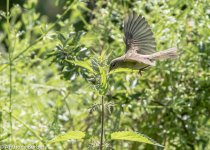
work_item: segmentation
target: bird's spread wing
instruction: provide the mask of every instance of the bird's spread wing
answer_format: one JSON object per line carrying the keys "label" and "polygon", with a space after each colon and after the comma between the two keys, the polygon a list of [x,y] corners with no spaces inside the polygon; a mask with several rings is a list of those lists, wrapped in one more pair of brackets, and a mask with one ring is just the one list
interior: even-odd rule
{"label": "bird's spread wing", "polygon": [[145,18],[140,15],[138,17],[137,14],[134,12],[131,13],[125,18],[124,23],[124,41],[126,45],[126,52],[134,51],[140,54],[147,55],[155,52],[156,50],[156,46],[155,39],[154,39],[152,31],[148,23],[145,19]]}

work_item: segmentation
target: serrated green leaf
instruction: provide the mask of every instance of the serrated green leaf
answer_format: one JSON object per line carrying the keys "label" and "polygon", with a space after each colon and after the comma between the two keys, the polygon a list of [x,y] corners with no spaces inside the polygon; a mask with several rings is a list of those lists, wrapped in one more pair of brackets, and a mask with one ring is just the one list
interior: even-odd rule
{"label": "serrated green leaf", "polygon": [[58,39],[62,42],[60,43],[64,44],[66,40],[63,34],[59,33],[58,34]]}
{"label": "serrated green leaf", "polygon": [[156,142],[150,138],[142,134],[130,131],[122,131],[120,132],[115,132],[111,134],[111,139],[114,140],[123,140],[134,141],[139,142],[146,143],[159,146],[163,147],[165,147],[161,145]]}
{"label": "serrated green leaf", "polygon": [[100,87],[100,92],[102,95],[106,93],[107,89],[108,84],[107,86],[107,80],[106,73],[104,69],[105,68],[103,68],[99,66],[100,76],[101,80],[100,81],[100,85],[101,89]]}
{"label": "serrated green leaf", "polygon": [[78,42],[79,41],[81,37],[84,33],[83,31],[79,31],[75,36],[73,40],[73,42]]}
{"label": "serrated green leaf", "polygon": [[55,46],[57,47],[56,48],[59,50],[63,50],[62,46],[59,44]]}
{"label": "serrated green leaf", "polygon": [[104,87],[107,85],[106,74],[105,70],[101,67],[99,67],[100,72],[101,76],[101,85]]}
{"label": "serrated green leaf", "polygon": [[77,65],[86,69],[92,73],[96,74],[95,73],[93,69],[92,69],[89,63],[90,62],[84,61],[78,61],[70,60],[66,60],[66,61],[71,63]]}
{"label": "serrated green leaf", "polygon": [[80,131],[71,131],[67,132],[67,133],[56,136],[56,137],[49,141],[49,143],[62,142],[60,141],[72,140],[81,139],[85,137],[85,133]]}
{"label": "serrated green leaf", "polygon": [[9,65],[5,63],[6,64],[0,64],[0,72]]}

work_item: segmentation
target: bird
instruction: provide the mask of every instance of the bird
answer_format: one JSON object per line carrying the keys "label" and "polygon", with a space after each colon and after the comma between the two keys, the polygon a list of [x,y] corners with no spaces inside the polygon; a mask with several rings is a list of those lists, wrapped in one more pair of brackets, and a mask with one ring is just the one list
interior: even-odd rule
{"label": "bird", "polygon": [[124,20],[124,36],[123,40],[126,46],[125,53],[125,54],[119,57],[112,60],[109,67],[109,72],[121,68],[126,68],[134,70],[139,70],[139,73],[145,69],[151,66],[155,66],[155,62],[158,60],[163,60],[177,58],[177,48],[175,47],[169,48],[165,50],[157,52],[156,51],[156,44],[154,36],[150,26],[143,16],[141,14],[139,15],[138,16],[136,12],[132,11]]}

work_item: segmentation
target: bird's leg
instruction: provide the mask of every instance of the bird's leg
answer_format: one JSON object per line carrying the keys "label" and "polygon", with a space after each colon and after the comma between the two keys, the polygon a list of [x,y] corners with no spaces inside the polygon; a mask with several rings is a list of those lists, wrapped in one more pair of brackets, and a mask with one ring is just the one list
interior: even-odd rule
{"label": "bird's leg", "polygon": [[148,67],[150,66],[148,65],[140,69],[139,68],[139,73],[142,77],[142,71]]}
{"label": "bird's leg", "polygon": [[139,75],[142,76],[142,71],[141,73],[142,70],[140,68],[139,73]]}

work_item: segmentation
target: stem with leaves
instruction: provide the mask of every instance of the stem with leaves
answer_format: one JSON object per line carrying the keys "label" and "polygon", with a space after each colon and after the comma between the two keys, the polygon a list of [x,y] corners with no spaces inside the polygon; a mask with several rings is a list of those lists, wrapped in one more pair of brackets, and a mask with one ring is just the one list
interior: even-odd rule
{"label": "stem with leaves", "polygon": [[13,88],[12,83],[12,61],[13,63],[12,58],[12,50],[10,40],[10,20],[9,22],[10,16],[9,7],[10,3],[9,5],[9,0],[7,0],[6,5],[6,14],[7,28],[8,44],[8,52],[9,58],[8,56],[9,62],[9,86],[10,84],[9,89],[9,110],[10,126],[10,133],[11,135],[10,142],[12,142],[12,134],[13,130],[12,123],[12,90],[13,92],[12,86]]}
{"label": "stem with leaves", "polygon": [[101,116],[101,133],[100,146],[100,150],[104,149],[103,148],[103,142],[104,138],[103,140],[104,136],[104,96],[102,96],[101,99],[101,109],[102,107]]}

